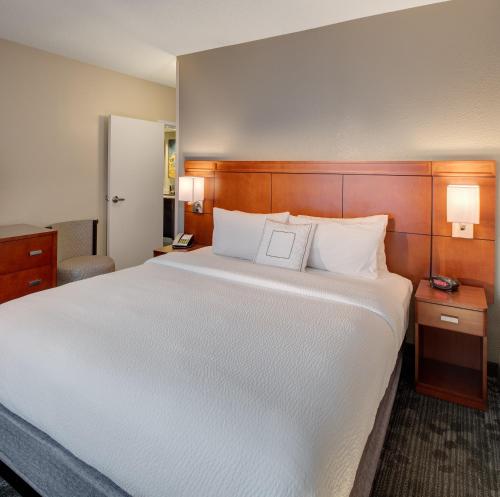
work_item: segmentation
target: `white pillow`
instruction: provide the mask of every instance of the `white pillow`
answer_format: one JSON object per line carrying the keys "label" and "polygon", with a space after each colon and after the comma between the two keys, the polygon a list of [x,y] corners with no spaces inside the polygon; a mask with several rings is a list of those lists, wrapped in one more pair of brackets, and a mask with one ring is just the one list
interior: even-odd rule
{"label": "white pillow", "polygon": [[213,252],[216,254],[239,258],[253,261],[257,253],[262,235],[266,219],[270,219],[281,222],[287,222],[289,216],[289,212],[269,214],[255,214],[238,211],[231,211],[219,208],[213,208],[214,228],[212,246],[213,244]]}
{"label": "white pillow", "polygon": [[[381,223],[340,223],[328,221],[324,222],[320,221],[317,228],[313,241],[308,262],[309,266],[315,268],[343,274],[355,275],[374,279],[378,277],[378,251],[381,239],[385,232],[385,224]],[[289,221],[293,224],[302,222],[306,218],[290,216]],[[309,219],[313,222],[317,220]]]}
{"label": "white pillow", "polygon": [[385,248],[385,243],[384,243],[388,219],[388,215],[376,215],[364,217],[350,218],[331,218],[315,217],[303,215],[299,215],[298,218],[302,218],[308,220],[313,220],[319,222],[336,222],[342,224],[374,224],[383,226],[383,235],[380,240],[377,255],[377,261],[378,271],[386,271],[388,270],[387,266]]}
{"label": "white pillow", "polygon": [[303,271],[307,263],[316,227],[316,224],[311,223],[307,224],[288,224],[277,222],[270,220],[266,220],[261,242],[255,260],[256,263],[284,268],[299,271]]}

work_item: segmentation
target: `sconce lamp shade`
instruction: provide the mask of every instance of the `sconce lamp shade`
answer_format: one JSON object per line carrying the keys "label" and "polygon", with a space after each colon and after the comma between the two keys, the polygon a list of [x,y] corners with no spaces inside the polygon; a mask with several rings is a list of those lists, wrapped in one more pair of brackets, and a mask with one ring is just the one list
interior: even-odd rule
{"label": "sconce lamp shade", "polygon": [[179,195],[178,197],[180,201],[195,202],[204,200],[204,177],[182,176],[179,179]]}
{"label": "sconce lamp shade", "polygon": [[480,214],[480,189],[478,185],[448,185],[447,190],[447,222],[466,224],[479,224]]}

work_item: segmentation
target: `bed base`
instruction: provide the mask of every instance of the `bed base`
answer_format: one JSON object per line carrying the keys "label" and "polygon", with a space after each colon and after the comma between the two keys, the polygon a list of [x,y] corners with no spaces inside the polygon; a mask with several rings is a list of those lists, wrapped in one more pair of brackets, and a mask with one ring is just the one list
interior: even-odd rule
{"label": "bed base", "polygon": [[46,434],[21,418],[8,410],[0,404],[0,460],[13,471],[34,490],[43,497],[132,497],[108,478],[76,457]]}
{"label": "bed base", "polygon": [[349,497],[369,497],[372,489],[384,443],[389,424],[390,418],[396,395],[402,368],[402,351],[400,351],[397,360],[396,365],[391,375],[389,383],[383,398],[379,406],[372,431],[368,439],[358,467],[353,487]]}

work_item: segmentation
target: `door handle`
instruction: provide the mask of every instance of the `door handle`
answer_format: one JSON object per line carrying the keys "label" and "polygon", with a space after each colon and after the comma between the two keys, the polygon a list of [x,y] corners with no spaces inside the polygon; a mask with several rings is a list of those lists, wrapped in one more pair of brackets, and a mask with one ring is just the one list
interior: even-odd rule
{"label": "door handle", "polygon": [[113,203],[117,203],[123,201],[125,201],[125,198],[121,198],[115,195],[116,196],[113,196],[111,200],[112,200]]}

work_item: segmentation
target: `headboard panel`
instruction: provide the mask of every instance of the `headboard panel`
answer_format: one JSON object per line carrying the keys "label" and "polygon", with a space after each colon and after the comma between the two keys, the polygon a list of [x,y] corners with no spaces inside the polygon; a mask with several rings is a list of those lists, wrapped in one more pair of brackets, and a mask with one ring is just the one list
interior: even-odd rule
{"label": "headboard panel", "polygon": [[216,172],[215,177],[215,206],[230,210],[238,210],[256,213],[271,212],[271,173],[248,173]]}
{"label": "headboard panel", "polygon": [[[453,276],[468,284],[486,286],[489,302],[493,301],[496,182],[494,161],[446,161],[432,162],[422,161],[376,162],[198,161],[187,160],[185,164],[185,174],[205,177],[205,214],[192,214],[186,204],[184,231],[194,233],[199,243],[210,244],[213,230],[213,206],[250,212],[272,212],[289,211],[293,214],[303,214],[332,217],[356,217],[382,213],[390,215],[385,244],[389,269],[410,279],[416,284],[421,278],[426,278],[433,272]],[[480,224],[475,227],[475,238],[471,240],[451,238],[451,224],[446,222],[446,186],[452,183],[480,184],[481,190],[481,209]]]}
{"label": "headboard panel", "polygon": [[431,234],[432,177],[428,176],[396,176],[356,175],[344,175],[343,208],[344,217],[357,217],[384,213],[389,215],[388,231],[393,231],[406,233]]}
{"label": "headboard panel", "polygon": [[272,207],[272,212],[281,212],[288,211],[294,215],[300,214],[327,217],[342,217],[342,198],[343,176],[332,174],[301,174],[293,173],[287,174],[283,173],[277,174],[271,174],[272,182],[272,193],[271,197]]}
{"label": "headboard panel", "polygon": [[404,276],[412,281],[414,285],[414,290],[418,286],[418,282],[423,278],[428,278],[431,271],[431,235],[425,235],[395,232],[387,232],[385,242],[387,265],[390,271]]}

